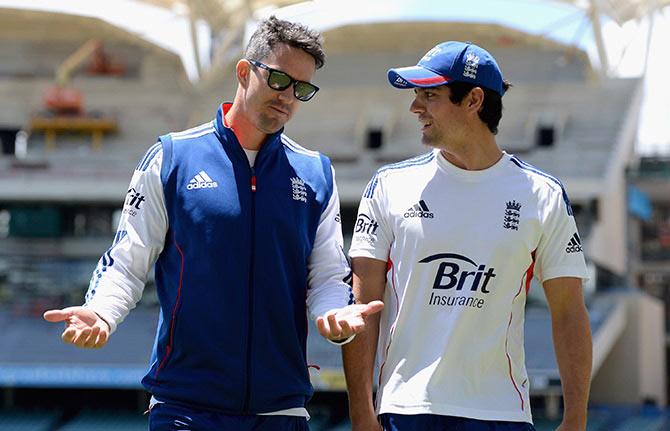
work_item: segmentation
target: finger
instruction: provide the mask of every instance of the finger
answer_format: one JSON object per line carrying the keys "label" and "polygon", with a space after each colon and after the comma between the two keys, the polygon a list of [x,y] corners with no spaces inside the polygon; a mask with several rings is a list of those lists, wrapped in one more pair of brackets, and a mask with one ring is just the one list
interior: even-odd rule
{"label": "finger", "polygon": [[365,309],[360,313],[364,317],[380,312],[384,307],[384,303],[383,302],[378,300],[374,300],[367,304],[366,303]]}
{"label": "finger", "polygon": [[58,322],[67,320],[70,317],[71,313],[64,310],[55,309],[53,310],[49,310],[43,313],[43,317],[46,321],[53,322]]}
{"label": "finger", "polygon": [[339,322],[341,329],[340,339],[341,338],[347,338],[354,334],[356,332],[354,328],[353,330],[352,327],[347,320],[342,320]]}
{"label": "finger", "polygon": [[83,348],[85,342],[87,338],[90,334],[92,330],[91,328],[84,328],[75,335],[73,342],[77,347],[79,347]]}
{"label": "finger", "polygon": [[68,326],[63,332],[61,336],[62,340],[66,343],[68,343],[72,344],[74,339],[77,332],[76,328]]}
{"label": "finger", "polygon": [[100,332],[95,343],[94,347],[97,348],[103,347],[107,342],[109,335],[109,334],[108,330],[103,328]]}
{"label": "finger", "polygon": [[100,327],[98,326],[94,326],[89,334],[84,341],[83,346],[86,348],[92,348],[95,346],[98,335],[100,331]]}
{"label": "finger", "polygon": [[330,335],[330,331],[327,325],[326,319],[322,317],[318,317],[316,320],[316,325],[319,332],[322,336],[328,338]]}
{"label": "finger", "polygon": [[330,338],[332,338],[336,339],[341,338],[341,328],[337,321],[335,314],[334,312],[333,314],[331,314],[327,317],[329,326],[330,328]]}

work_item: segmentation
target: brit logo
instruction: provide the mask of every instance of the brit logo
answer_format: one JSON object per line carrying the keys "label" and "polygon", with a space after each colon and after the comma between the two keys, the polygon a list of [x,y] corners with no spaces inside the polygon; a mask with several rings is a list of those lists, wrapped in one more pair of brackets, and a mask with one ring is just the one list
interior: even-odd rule
{"label": "brit logo", "polygon": [[379,226],[377,222],[369,216],[363,213],[358,216],[355,226],[354,232],[374,236],[376,235],[376,232]]}
{"label": "brit logo", "polygon": [[485,264],[477,263],[469,257],[455,253],[439,253],[422,258],[418,263],[434,265],[438,264],[431,292],[428,301],[428,305],[435,306],[474,308],[482,309],[485,304],[485,295],[491,293],[494,283],[494,279],[497,275],[494,268],[489,267]]}
{"label": "brit logo", "polygon": [[398,76],[395,81],[395,83],[402,86],[406,86],[408,85],[407,81],[402,78],[403,77]]}
{"label": "brit logo", "polygon": [[480,58],[476,55],[472,53],[468,53],[466,56],[465,66],[464,69],[463,76],[468,78],[475,79],[477,75]]}
{"label": "brit logo", "polygon": [[504,214],[503,227],[507,229],[514,230],[518,230],[519,224],[520,213],[521,205],[514,200],[506,202],[506,209]]}
{"label": "brit logo", "polygon": [[379,226],[378,222],[368,215],[364,213],[360,213],[357,219],[355,224],[353,237],[355,242],[365,242],[373,246],[377,240],[377,230]]}
{"label": "brit logo", "polygon": [[407,210],[404,214],[404,218],[430,218],[430,219],[434,218],[434,214],[430,211],[427,205],[424,200],[420,200],[419,202],[415,204]]}
{"label": "brit logo", "polygon": [[127,193],[125,202],[124,204],[123,213],[134,217],[140,209],[141,204],[147,199],[142,195],[134,188],[130,188]]}
{"label": "brit logo", "polygon": [[300,177],[294,177],[290,179],[292,187],[292,195],[293,199],[297,201],[301,201],[307,203],[307,192],[306,188],[305,183]]}
{"label": "brit logo", "polygon": [[573,253],[582,252],[581,240],[580,239],[578,234],[574,233],[569,242],[566,248],[566,252],[569,253]]}
{"label": "brit logo", "polygon": [[218,187],[218,183],[211,178],[204,170],[202,170],[192,178],[186,186],[187,190],[201,189],[208,188],[214,188]]}

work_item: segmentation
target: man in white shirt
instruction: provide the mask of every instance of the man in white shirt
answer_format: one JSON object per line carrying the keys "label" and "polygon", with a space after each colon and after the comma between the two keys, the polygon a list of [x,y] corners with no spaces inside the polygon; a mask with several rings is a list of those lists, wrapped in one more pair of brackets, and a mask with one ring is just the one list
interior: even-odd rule
{"label": "man in white shirt", "polygon": [[[502,114],[502,96],[509,87],[492,55],[471,43],[445,42],[431,49],[415,66],[389,70],[388,81],[397,88],[413,88],[416,95],[410,107],[422,126],[422,142],[433,149],[425,155],[378,169],[362,196],[351,248],[355,298],[362,303],[383,298],[385,305],[380,317],[372,315],[368,330],[343,349],[353,430],[524,430],[533,430],[529,401],[529,384],[524,362],[523,326],[526,297],[533,275],[542,283],[551,310],[554,343],[562,382],[565,409],[560,431],[580,431],[585,429],[591,367],[591,335],[581,285],[587,274],[582,249],[567,194],[557,179],[500,150],[494,137]],[[372,399],[372,383],[375,354],[379,371],[376,407]]]}

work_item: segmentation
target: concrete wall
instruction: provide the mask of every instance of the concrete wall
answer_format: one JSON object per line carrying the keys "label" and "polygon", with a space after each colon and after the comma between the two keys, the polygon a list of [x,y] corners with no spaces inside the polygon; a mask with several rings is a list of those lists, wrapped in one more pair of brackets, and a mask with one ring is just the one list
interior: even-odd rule
{"label": "concrete wall", "polygon": [[659,300],[643,293],[634,292],[626,295],[627,323],[622,335],[616,343],[593,379],[590,402],[600,404],[615,404],[638,405],[646,401],[650,401],[661,407],[667,406],[666,380],[667,370],[664,336],[664,304]]}

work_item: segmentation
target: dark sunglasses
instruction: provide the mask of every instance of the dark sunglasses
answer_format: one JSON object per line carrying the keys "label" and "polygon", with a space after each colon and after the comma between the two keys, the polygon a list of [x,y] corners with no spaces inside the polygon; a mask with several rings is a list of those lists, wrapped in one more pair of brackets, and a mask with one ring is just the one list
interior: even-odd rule
{"label": "dark sunglasses", "polygon": [[305,81],[296,80],[284,72],[279,70],[274,69],[258,61],[247,59],[252,65],[270,71],[267,80],[267,85],[272,89],[278,91],[282,91],[293,85],[294,90],[293,92],[295,97],[299,100],[304,102],[308,101],[318,92],[319,88],[313,84]]}

